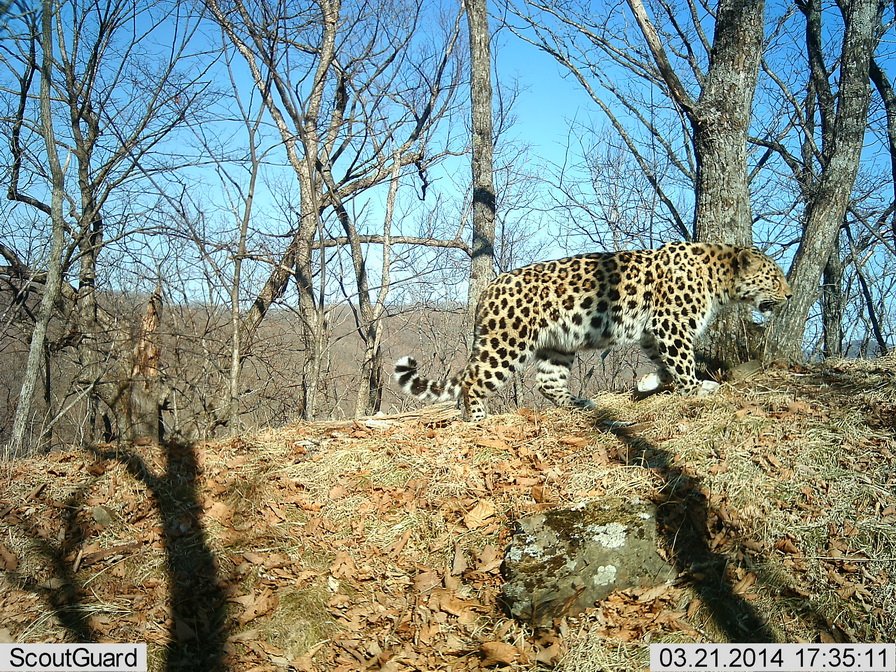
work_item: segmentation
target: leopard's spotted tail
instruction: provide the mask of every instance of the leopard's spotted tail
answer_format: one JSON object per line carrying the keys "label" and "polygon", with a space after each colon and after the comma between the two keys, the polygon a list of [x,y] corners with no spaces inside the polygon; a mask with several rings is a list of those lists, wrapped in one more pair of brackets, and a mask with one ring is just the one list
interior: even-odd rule
{"label": "leopard's spotted tail", "polygon": [[406,356],[400,359],[395,363],[393,377],[403,392],[424,401],[435,402],[443,402],[457,399],[461,393],[461,387],[457,377],[440,381],[430,380],[421,376],[417,372],[417,363],[415,359]]}

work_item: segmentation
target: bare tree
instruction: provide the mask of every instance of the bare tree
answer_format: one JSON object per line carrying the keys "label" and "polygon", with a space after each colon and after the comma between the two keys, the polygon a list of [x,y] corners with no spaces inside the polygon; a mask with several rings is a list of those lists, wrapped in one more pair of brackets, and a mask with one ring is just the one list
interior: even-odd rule
{"label": "bare tree", "polygon": [[329,0],[296,11],[289,3],[273,6],[242,0],[227,4],[206,0],[210,12],[247,65],[266,110],[280,137],[299,192],[294,225],[287,245],[241,324],[248,341],[273,303],[284,295],[291,277],[295,279],[307,350],[306,387],[302,415],[311,418],[317,414],[326,336],[324,305],[328,289],[324,248],[329,236],[326,216],[333,214],[349,249],[362,339],[375,341],[376,309],[371,305],[364,243],[393,242],[389,236],[372,237],[359,231],[350,204],[366,192],[392,179],[395,173],[415,172],[425,180],[426,168],[442,154],[431,146],[436,124],[452,110],[458,65],[454,56],[457,22],[445,32],[442,40],[416,46],[419,63],[411,63],[412,49],[417,39],[422,2],[398,7],[385,2],[350,5]]}
{"label": "bare tree", "polygon": [[[146,174],[172,169],[174,161],[160,157],[157,149],[196,110],[202,109],[205,86],[198,83],[204,72],[200,69],[187,76],[180,69],[198,22],[181,16],[178,3],[158,3],[140,8],[124,0],[84,5],[63,0],[42,5],[42,31],[38,37],[28,14],[17,18],[10,28],[17,38],[6,42],[2,54],[3,74],[15,99],[12,115],[4,120],[8,145],[9,199],[17,205],[12,215],[25,218],[27,209],[52,217],[49,248],[55,254],[59,226],[65,232],[59,270],[61,301],[54,297],[56,276],[50,274],[44,291],[62,320],[59,341],[50,350],[71,349],[81,370],[76,383],[88,405],[83,440],[92,440],[100,399],[111,409],[121,400],[119,383],[127,378],[128,370],[111,372],[121,364],[123,343],[131,337],[99,302],[100,255],[109,246],[133,234]],[[160,20],[176,21],[179,35],[165,54],[150,45]],[[14,235],[7,249],[24,269],[36,262],[15,249],[23,240]],[[40,70],[40,91],[33,91],[33,77]],[[34,108],[41,109],[39,125],[32,122]],[[27,421],[28,404],[20,404],[23,422]],[[64,168],[58,166],[60,151],[67,152]],[[31,381],[26,379],[22,394],[30,394]],[[66,282],[74,274],[74,285]]]}
{"label": "bare tree", "polygon": [[[7,456],[15,457],[32,452],[24,446],[25,436],[30,418],[32,402],[44,354],[48,328],[61,292],[63,266],[62,261],[65,236],[65,220],[63,212],[64,196],[64,176],[56,146],[51,105],[51,98],[53,71],[53,34],[52,25],[55,17],[51,0],[43,0],[41,9],[39,38],[43,56],[40,65],[40,134],[44,141],[51,182],[51,200],[49,205],[35,201],[41,211],[50,216],[52,233],[47,265],[47,276],[38,314],[31,337],[28,360],[24,374]],[[33,56],[38,36],[31,33],[29,51]],[[21,80],[30,87],[30,78],[33,74],[33,70]],[[28,66],[37,68],[36,60],[32,59]],[[13,132],[18,132],[22,122],[17,119],[17,126]]]}
{"label": "bare tree", "polygon": [[358,387],[354,411],[356,417],[381,410],[384,380],[383,372],[382,349],[386,301],[391,285],[391,275],[392,256],[391,233],[399,182],[400,161],[393,159],[393,173],[390,180],[384,217],[381,269],[378,289],[375,300],[371,301],[369,297],[370,287],[363,293],[359,293],[359,302],[360,314],[356,313],[356,328],[361,336],[364,348],[361,379]]}
{"label": "bare tree", "polygon": [[[705,73],[695,70],[701,94],[696,99],[691,96],[671,64],[662,41],[641,0],[626,0],[642,32],[658,73],[669,95],[686,116],[690,124],[696,164],[694,232],[697,240],[744,245],[752,243],[752,221],[747,174],[747,140],[761,54],[764,25],[764,2],[752,0],[722,0],[716,8],[712,43],[708,50],[708,67]],[[689,3],[689,12],[696,13],[697,5]]]}
{"label": "bare tree", "polygon": [[[800,161],[791,156],[785,158],[802,179],[808,192],[802,232],[789,277],[795,295],[772,320],[767,341],[768,357],[799,361],[803,358],[803,335],[810,308],[818,299],[819,282],[832,254],[836,254],[836,243],[848,206],[859,167],[871,95],[869,76],[871,59],[880,33],[880,5],[874,0],[853,0],[844,7],[842,47],[839,57],[839,79],[836,94],[832,88],[823,50],[822,7],[819,0],[808,0],[797,5],[805,18],[805,40],[811,71],[809,104],[814,107],[817,97],[820,122],[821,148],[816,152],[813,134],[806,136],[806,160]],[[810,110],[802,117],[810,123],[815,114]]]}
{"label": "bare tree", "polygon": [[[248,180],[244,185],[241,180],[230,175],[223,160],[218,162],[218,172],[224,183],[232,187],[234,195],[231,199],[231,212],[237,223],[236,238],[232,255],[232,272],[229,279],[230,289],[230,351],[228,395],[226,419],[231,435],[236,436],[241,432],[240,415],[240,386],[243,363],[251,343],[244,343],[245,334],[241,326],[242,311],[241,306],[243,287],[243,267],[248,255],[248,233],[255,203],[256,191],[266,151],[259,146],[264,112],[263,106],[259,106],[254,115],[248,105],[244,102],[229,54],[225,54],[233,99],[240,112],[239,119],[245,129],[248,154],[248,159],[245,163]],[[224,270],[216,268],[217,274],[224,280]],[[223,424],[224,420],[216,414],[217,421]],[[194,240],[201,246],[203,242],[194,236]]]}

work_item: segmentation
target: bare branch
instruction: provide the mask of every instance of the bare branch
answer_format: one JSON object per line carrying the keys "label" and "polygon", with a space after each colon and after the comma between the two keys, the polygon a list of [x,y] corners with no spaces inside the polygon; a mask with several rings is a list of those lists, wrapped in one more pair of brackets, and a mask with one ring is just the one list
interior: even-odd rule
{"label": "bare branch", "polygon": [[697,103],[688,93],[668,59],[660,37],[648,16],[642,0],[626,0],[640,28],[650,50],[656,65],[671,94],[674,101],[691,117],[695,114]]}

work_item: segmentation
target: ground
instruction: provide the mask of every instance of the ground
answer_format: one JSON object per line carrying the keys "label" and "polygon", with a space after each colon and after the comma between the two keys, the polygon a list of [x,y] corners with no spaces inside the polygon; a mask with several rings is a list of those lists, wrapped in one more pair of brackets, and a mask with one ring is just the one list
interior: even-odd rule
{"label": "ground", "polygon": [[[101,641],[148,642],[151,670],[530,670],[551,668],[569,671],[648,669],[648,641],[888,642],[896,638],[896,356],[883,359],[796,370],[771,369],[723,387],[715,399],[598,395],[596,412],[523,409],[472,425],[454,421],[451,410],[345,423],[301,424],[227,442],[179,446],[107,446],[60,452],[0,466],[0,642]],[[680,571],[674,585],[615,593],[585,613],[538,632],[505,616],[499,602],[501,561],[511,524],[519,517],[564,503],[607,497],[639,497],[657,502],[661,553]]]}

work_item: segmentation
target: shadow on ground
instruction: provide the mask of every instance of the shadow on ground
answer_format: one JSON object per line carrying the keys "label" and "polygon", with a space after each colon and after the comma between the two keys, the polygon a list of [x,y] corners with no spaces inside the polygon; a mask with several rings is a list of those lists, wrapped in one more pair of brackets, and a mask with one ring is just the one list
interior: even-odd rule
{"label": "shadow on ground", "polygon": [[215,558],[207,544],[205,531],[201,522],[201,510],[197,490],[199,470],[195,446],[187,444],[168,443],[162,446],[166,466],[164,473],[155,474],[140,457],[127,448],[93,451],[96,457],[122,463],[131,475],[143,484],[161,515],[169,586],[170,622],[170,643],[166,646],[164,670],[212,671],[225,669],[226,617],[225,604],[226,596]]}
{"label": "shadow on ground", "polygon": [[[12,504],[0,511],[0,518],[21,530],[32,540],[34,549],[45,559],[52,576],[44,582],[15,569],[7,572],[13,584],[40,597],[49,607],[71,641],[83,643],[97,642],[97,636],[89,624],[90,611],[85,606],[85,588],[77,577],[72,563],[66,558],[85,541],[86,531],[76,515],[82,509],[88,490],[87,485],[76,489],[63,503],[59,530],[47,525],[43,515],[36,513],[13,512]],[[40,494],[36,490],[32,495]]]}
{"label": "shadow on ground", "polygon": [[[141,483],[162,521],[162,539],[168,576],[169,642],[165,647],[163,669],[211,672],[225,669],[226,620],[225,601],[225,583],[219,575],[215,559],[206,541],[197,489],[199,469],[195,446],[169,443],[161,446],[164,470],[157,474],[131,449],[124,447],[110,449],[88,448],[97,462],[92,468],[105,470],[104,462],[121,463],[136,480]],[[29,505],[39,501],[46,482],[35,488],[20,505],[0,501],[0,520],[22,531],[32,541],[32,548],[42,556],[50,578],[32,576],[19,568],[5,569],[13,584],[41,598],[66,632],[68,641],[80,643],[97,642],[100,636],[91,625],[91,617],[95,612],[96,597],[89,593],[80,571],[83,549],[94,529],[85,514],[94,481],[89,476],[63,502],[48,501],[48,508]]]}
{"label": "shadow on ground", "polygon": [[775,631],[748,601],[734,592],[732,583],[727,574],[728,557],[712,550],[708,536],[708,522],[712,513],[706,497],[700,492],[699,479],[673,463],[673,456],[630,429],[605,416],[600,416],[596,425],[600,431],[612,433],[622,442],[624,449],[617,452],[621,464],[645,466],[655,471],[662,479],[660,494],[655,500],[658,532],[670,552],[670,561],[679,573],[694,586],[699,597],[719,629],[731,642],[752,642],[767,643],[779,641]]}

